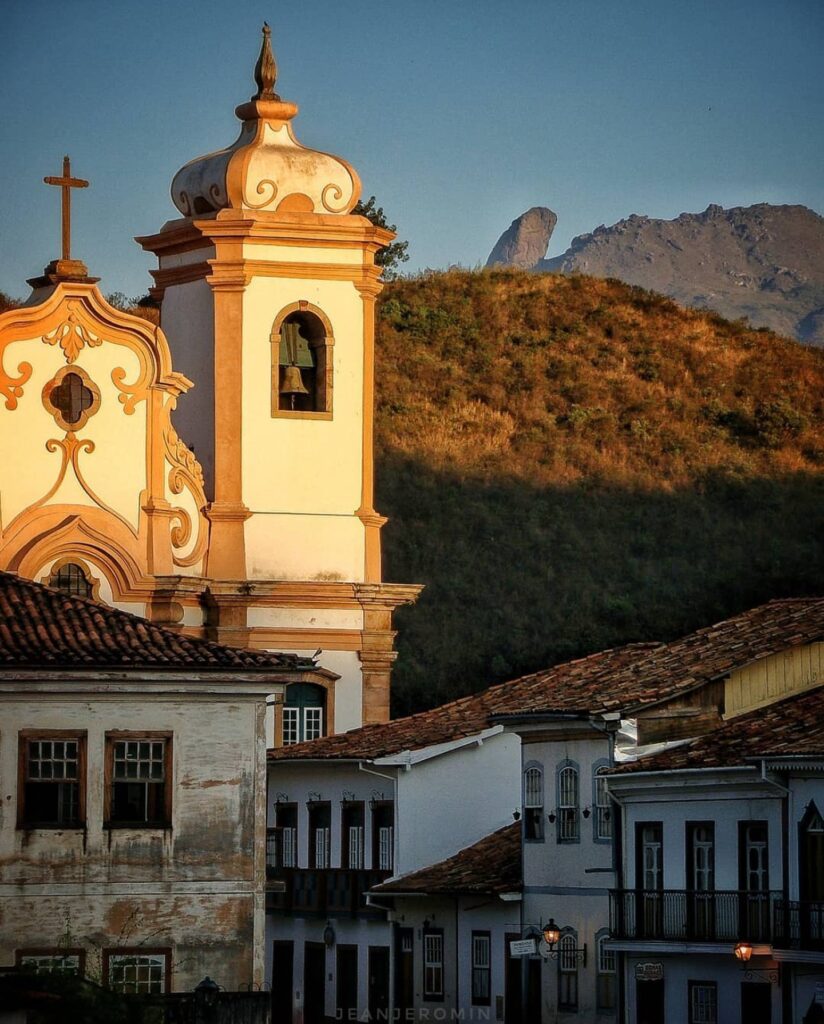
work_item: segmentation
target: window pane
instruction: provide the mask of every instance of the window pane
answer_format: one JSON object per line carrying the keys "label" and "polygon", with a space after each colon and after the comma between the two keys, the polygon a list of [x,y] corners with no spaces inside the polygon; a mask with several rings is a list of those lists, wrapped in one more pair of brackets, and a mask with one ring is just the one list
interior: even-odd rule
{"label": "window pane", "polygon": [[80,957],[76,954],[49,954],[47,955],[24,955],[20,957],[20,964],[24,969],[33,970],[39,973],[53,973],[73,975],[80,975]]}
{"label": "window pane", "polygon": [[299,708],[283,707],[283,745],[289,745],[294,744],[299,742],[298,728],[299,716]]}
{"label": "window pane", "polygon": [[125,993],[161,993],[165,988],[165,957],[161,955],[109,955],[109,987],[115,991]]}
{"label": "window pane", "polygon": [[524,805],[528,808],[543,807],[543,778],[541,770],[537,768],[529,768],[525,773],[525,790]]}

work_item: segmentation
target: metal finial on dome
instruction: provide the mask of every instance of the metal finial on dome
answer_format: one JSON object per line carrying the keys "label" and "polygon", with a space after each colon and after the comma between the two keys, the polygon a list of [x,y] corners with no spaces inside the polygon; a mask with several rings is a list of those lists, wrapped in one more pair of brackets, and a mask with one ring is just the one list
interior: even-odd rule
{"label": "metal finial on dome", "polygon": [[277,65],[271,48],[271,28],[265,21],[262,30],[263,37],[261,49],[254,71],[254,78],[258,88],[257,93],[251,98],[255,100],[279,100],[280,98],[273,90],[277,77]]}

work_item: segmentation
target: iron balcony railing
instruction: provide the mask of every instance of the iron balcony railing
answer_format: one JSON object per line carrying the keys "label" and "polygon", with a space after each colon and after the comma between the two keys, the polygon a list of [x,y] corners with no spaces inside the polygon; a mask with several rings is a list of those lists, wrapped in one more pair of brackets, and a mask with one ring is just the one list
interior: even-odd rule
{"label": "iron balcony railing", "polygon": [[267,880],[283,883],[283,891],[270,890],[267,894],[267,909],[299,915],[372,916],[382,916],[384,912],[380,908],[367,906],[366,893],[373,887],[388,878],[392,872],[365,870],[280,868],[267,870]]}
{"label": "iron balcony railing", "polygon": [[774,912],[782,894],[778,892],[715,891],[699,892],[684,890],[617,890],[610,893],[610,926],[612,938],[620,939],[706,942],[734,942],[745,939],[750,942],[771,942],[774,931]]}
{"label": "iron balcony railing", "polygon": [[773,944],[779,948],[807,950],[824,950],[824,901],[790,901],[778,900],[775,905],[774,932]]}

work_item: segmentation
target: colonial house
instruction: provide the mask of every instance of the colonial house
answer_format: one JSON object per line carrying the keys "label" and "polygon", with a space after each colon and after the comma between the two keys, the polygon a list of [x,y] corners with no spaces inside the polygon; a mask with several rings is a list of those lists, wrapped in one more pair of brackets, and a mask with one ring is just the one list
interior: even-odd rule
{"label": "colonial house", "polygon": [[[642,1024],[763,1024],[820,1021],[824,1010],[824,688],[820,688],[729,719],[712,733],[657,755],[618,767],[609,777],[609,791],[621,809],[619,886],[611,895],[609,950],[619,963],[625,1020]],[[821,680],[819,659],[805,655],[807,669]]]}
{"label": "colonial house", "polygon": [[[266,866],[272,890],[267,899],[267,938],[275,1020],[315,1024],[337,1013],[376,1019],[389,1012],[411,1012],[422,1005],[432,1012],[458,1003],[456,973],[446,967],[455,945],[447,947],[443,936],[453,927],[454,907],[448,923],[415,928],[416,909],[392,902],[379,883],[429,867],[485,839],[490,832],[512,823],[520,808],[518,739],[488,722],[490,695],[462,699],[428,712],[310,742],[269,751],[269,841]],[[421,967],[427,955],[434,970],[436,953],[440,957],[436,980]],[[519,912],[504,909],[510,930],[518,931]],[[442,923],[444,911],[441,905],[433,912]],[[460,934],[478,915],[469,914]]]}
{"label": "colonial house", "polygon": [[[518,710],[491,716],[521,737],[523,785],[523,933],[536,935],[536,949],[523,968],[530,1015],[545,1022],[567,1020],[572,1013],[587,1021],[615,1019],[622,1011],[622,946],[615,944],[616,906],[625,910],[618,922],[623,929],[636,911],[633,892],[617,905],[615,890],[638,888],[640,873],[653,848],[636,858],[634,840],[627,835],[623,796],[613,791],[610,769],[630,758],[639,773],[658,752],[701,734],[707,750],[738,716],[783,715],[781,697],[808,693],[819,700],[824,632],[824,599],[795,599],[774,601],[664,645],[634,645],[564,665],[519,681]],[[675,1009],[655,1017],[646,1003],[632,1000],[626,1004],[627,1024],[667,1024],[678,1019]],[[670,813],[691,816],[681,799],[683,782],[668,788]],[[695,787],[706,799],[717,778],[709,775]],[[685,852],[670,856],[670,871],[683,871]],[[663,906],[672,910],[682,895],[664,893]],[[702,1024],[716,1018],[683,1017]],[[679,876],[682,890],[693,884]],[[763,783],[775,797],[776,787]]]}
{"label": "colonial house", "polygon": [[2,572],[0,585],[0,965],[77,971],[116,990],[143,993],[192,990],[208,974],[228,990],[264,982],[265,721],[267,697],[291,684],[327,684],[330,674],[307,658],[231,648],[177,633],[119,610]]}
{"label": "colonial house", "polygon": [[[819,687],[824,600],[801,599],[772,602],[667,644],[634,644],[560,665],[405,719],[270,751],[268,871],[272,885],[284,890],[270,893],[267,940],[275,1005],[284,1020],[319,1021],[324,1014],[456,1010],[482,1018],[485,1009],[472,998],[489,981],[489,1007],[506,1020],[616,1020],[622,1011],[622,951],[611,941],[611,894],[621,887],[621,804],[609,794],[608,772],[618,763],[653,755],[696,735],[717,734],[727,719]],[[494,887],[484,869],[485,857],[502,851],[513,806],[520,820],[521,875]],[[482,984],[483,957],[489,952],[489,972]]]}

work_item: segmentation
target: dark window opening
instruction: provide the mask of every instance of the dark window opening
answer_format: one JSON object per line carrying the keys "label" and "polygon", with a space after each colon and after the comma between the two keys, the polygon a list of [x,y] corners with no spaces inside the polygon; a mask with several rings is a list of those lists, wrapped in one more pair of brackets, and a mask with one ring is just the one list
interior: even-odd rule
{"label": "dark window opening", "polygon": [[81,377],[75,373],[68,373],[63,378],[60,384],[52,390],[49,396],[49,400],[52,405],[61,415],[63,420],[70,425],[74,425],[79,422],[85,410],[92,406],[94,399],[94,394],[83,382]]}
{"label": "dark window opening", "polygon": [[331,808],[329,802],[309,804],[309,864],[312,869],[326,869],[330,867],[331,838]]}
{"label": "dark window opening", "polygon": [[81,741],[79,737],[69,738],[26,738],[22,742],[24,785],[20,824],[31,825],[76,827],[81,824]]}
{"label": "dark window opening", "polygon": [[167,738],[148,737],[129,739],[110,740],[111,782],[109,824],[139,826],[167,826],[171,819],[170,796],[170,742]]}
{"label": "dark window opening", "polygon": [[372,866],[373,870],[392,872],[394,864],[394,805],[390,803],[380,803],[374,807],[372,817]]}
{"label": "dark window opening", "polygon": [[52,575],[50,579],[50,586],[70,596],[77,596],[90,599],[93,594],[92,585],[82,567],[76,563],[70,562],[59,567]]}

